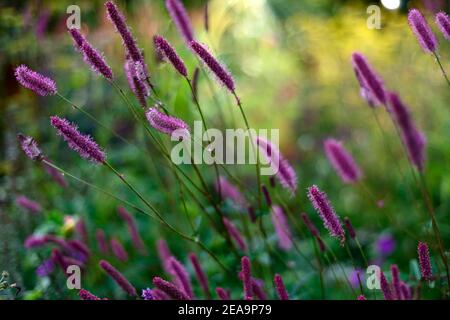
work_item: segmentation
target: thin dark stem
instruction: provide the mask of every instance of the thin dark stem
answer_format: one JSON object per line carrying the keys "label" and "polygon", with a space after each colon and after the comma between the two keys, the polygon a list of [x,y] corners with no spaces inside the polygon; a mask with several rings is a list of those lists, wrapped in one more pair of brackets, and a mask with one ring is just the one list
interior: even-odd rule
{"label": "thin dark stem", "polygon": [[437,53],[435,52],[433,52],[434,55],[438,64],[445,79],[449,87],[450,87],[450,81],[446,72],[445,69],[444,69],[439,57]]}

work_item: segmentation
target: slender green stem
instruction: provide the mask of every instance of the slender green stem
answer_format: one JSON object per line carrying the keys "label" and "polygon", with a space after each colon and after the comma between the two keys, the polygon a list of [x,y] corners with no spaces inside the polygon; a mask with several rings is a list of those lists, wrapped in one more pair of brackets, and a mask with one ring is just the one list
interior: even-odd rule
{"label": "slender green stem", "polygon": [[448,76],[440,60],[439,55],[435,52],[433,52],[434,55],[438,64],[445,79],[448,85],[449,87],[450,85],[450,81]]}

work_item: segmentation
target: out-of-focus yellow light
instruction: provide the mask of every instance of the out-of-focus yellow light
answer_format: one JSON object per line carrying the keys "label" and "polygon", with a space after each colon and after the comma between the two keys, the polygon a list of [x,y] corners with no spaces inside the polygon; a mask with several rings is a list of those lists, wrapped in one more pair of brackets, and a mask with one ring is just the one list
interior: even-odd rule
{"label": "out-of-focus yellow light", "polygon": [[390,10],[394,10],[399,8],[401,3],[401,0],[381,0],[382,5],[386,8]]}

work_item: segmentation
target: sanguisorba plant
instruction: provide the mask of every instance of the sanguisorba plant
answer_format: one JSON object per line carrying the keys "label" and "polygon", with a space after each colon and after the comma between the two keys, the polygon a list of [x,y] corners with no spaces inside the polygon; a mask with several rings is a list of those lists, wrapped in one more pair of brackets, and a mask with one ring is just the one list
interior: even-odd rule
{"label": "sanguisorba plant", "polygon": [[[39,268],[39,274],[46,275],[58,265],[64,272],[69,265],[76,264],[85,268],[94,251],[115,261],[101,260],[98,265],[128,297],[149,300],[187,300],[213,297],[214,291],[219,299],[238,298],[233,289],[220,286],[209,277],[211,271],[202,264],[202,252],[224,271],[224,285],[242,282],[239,298],[246,300],[276,298],[287,300],[296,297],[295,285],[284,281],[280,273],[273,270],[271,262],[276,259],[286,267],[287,279],[295,279],[297,274],[284,259],[288,255],[298,254],[318,274],[324,298],[327,284],[323,276],[323,268],[329,268],[339,282],[334,268],[341,268],[352,299],[367,300],[358,275],[361,294],[355,292],[342,265],[326,240],[305,212],[291,214],[294,209],[286,205],[279,191],[287,190],[292,197],[297,197],[298,188],[297,173],[275,145],[261,137],[250,137],[252,149],[266,157],[282,189],[278,189],[273,177],[269,180],[270,188],[262,183],[257,160],[257,193],[225,168],[215,165],[216,180],[212,187],[205,177],[205,172],[192,165],[195,175],[195,180],[180,167],[172,164],[162,134],[169,135],[181,130],[183,139],[191,139],[190,129],[186,120],[180,118],[157,94],[157,77],[150,78],[150,73],[142,51],[133,36],[124,16],[114,2],[108,0],[105,4],[106,14],[123,42],[125,60],[123,70],[129,86],[139,104],[137,107],[119,85],[113,71],[102,54],[92,46],[79,30],[69,29],[75,48],[94,72],[104,78],[114,88],[137,122],[146,132],[157,153],[149,157],[162,157],[181,189],[180,196],[192,229],[192,234],[186,233],[168,221],[166,215],[107,160],[106,152],[88,135],[82,134],[74,123],[57,115],[50,116],[50,123],[71,148],[83,158],[111,171],[140,200],[140,205],[121,198],[117,194],[65,171],[47,158],[33,138],[19,134],[18,139],[25,154],[32,160],[43,164],[56,183],[62,186],[68,185],[64,177],[69,177],[120,202],[118,214],[126,226],[134,248],[143,255],[149,254],[146,243],[139,233],[137,225],[127,208],[147,215],[171,232],[200,250],[187,255],[200,290],[195,292],[190,271],[179,258],[173,256],[164,238],[157,241],[157,249],[163,271],[170,280],[157,276],[153,277],[151,287],[146,283],[141,292],[114,266],[116,260],[121,270],[129,259],[128,252],[117,237],[106,234],[102,228],[95,231],[96,249],[88,246],[86,226],[82,220],[78,222],[76,230],[80,235],[80,239],[66,239],[53,234],[31,235],[25,240],[25,248],[33,249],[54,245],[50,258],[43,261]],[[396,94],[386,90],[384,83],[361,53],[353,53],[352,58],[353,68],[359,82],[361,95],[373,109],[383,104],[394,124],[409,161],[423,179],[425,169],[425,136],[417,128],[407,107]],[[237,93],[237,84],[230,72],[195,35],[186,10],[180,0],[165,0],[166,8],[185,44],[199,61],[234,98],[247,128],[251,129],[241,101]],[[344,218],[345,231],[340,218],[333,208],[327,194],[313,184],[307,190],[307,196],[330,236],[338,241],[340,249],[345,247],[356,272],[358,268],[347,245],[350,240],[355,241],[367,267],[368,261],[349,217]],[[76,105],[58,91],[55,81],[21,64],[14,74],[21,85],[42,96],[58,96],[96,124],[127,143],[136,146],[82,108]],[[156,51],[189,85],[193,100],[206,130],[207,123],[198,99],[198,68],[191,74],[183,59],[165,37],[155,34],[153,41]],[[329,137],[324,142],[325,155],[344,183],[357,184],[363,179],[362,170],[340,141]],[[191,220],[185,203],[188,196],[207,219],[212,232],[222,240],[231,254],[225,263],[203,242],[202,234]],[[382,271],[379,279],[383,296],[387,300],[407,300],[413,297],[412,288],[416,283],[403,283],[398,265],[391,265],[391,283]],[[445,75],[437,53],[437,41],[422,15],[415,9],[409,12],[408,21],[423,49],[434,54]],[[423,282],[441,278],[440,274],[433,275],[428,244],[419,241],[418,256]],[[431,202],[424,183],[422,190],[427,204],[441,257],[447,272],[447,279],[450,291],[450,279],[445,249]],[[317,264],[296,245],[304,236],[298,226],[298,220],[302,220],[313,242]],[[39,203],[22,196],[16,199],[17,204],[28,211],[37,214],[43,210]],[[436,22],[445,38],[449,38],[450,25],[448,17],[444,12],[436,15]],[[97,296],[82,288],[78,295],[85,300],[101,300]],[[271,227],[268,232],[264,223],[270,217]],[[258,258],[258,250],[264,250],[265,259]],[[270,285],[274,290],[266,291],[263,285]],[[272,242],[277,242],[277,248],[273,248]],[[330,192],[330,199],[336,198]]]}

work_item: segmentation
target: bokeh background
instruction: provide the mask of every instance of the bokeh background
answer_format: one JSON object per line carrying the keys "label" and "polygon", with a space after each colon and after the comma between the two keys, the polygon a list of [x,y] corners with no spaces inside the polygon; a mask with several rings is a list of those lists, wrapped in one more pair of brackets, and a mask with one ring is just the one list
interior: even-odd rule
{"label": "bokeh background", "polygon": [[[387,134],[383,139],[372,112],[359,95],[359,88],[350,63],[351,52],[358,51],[367,56],[390,89],[398,92],[410,107],[417,124],[428,136],[426,177],[445,242],[450,243],[450,137],[450,92],[432,56],[423,53],[407,25],[406,12],[413,6],[421,9],[438,35],[432,15],[439,10],[449,11],[448,1],[404,1],[398,10],[388,10],[376,1],[292,0],[209,0],[209,31],[204,28],[205,0],[184,1],[199,39],[208,44],[233,74],[251,125],[257,128],[280,128],[280,149],[294,166],[299,178],[299,191],[294,200],[281,193],[297,216],[300,208],[308,212],[315,222],[320,224],[306,197],[306,188],[313,183],[326,190],[339,215],[350,217],[359,234],[364,249],[368,256],[387,270],[392,262],[400,265],[403,280],[417,281],[416,245],[419,239],[426,240],[430,224],[420,194],[413,181],[400,145],[385,110],[375,109]],[[0,1],[0,270],[7,270],[22,291],[17,298],[36,299],[76,298],[76,292],[67,290],[64,275],[56,271],[46,277],[37,276],[36,269],[49,254],[49,249],[25,250],[23,243],[30,234],[54,233],[67,238],[74,237],[74,225],[79,218],[85,221],[94,255],[83,275],[82,285],[99,295],[112,298],[126,298],[98,268],[97,263],[101,256],[95,248],[94,231],[101,227],[109,237],[118,237],[131,256],[125,264],[106,256],[140,289],[151,285],[151,277],[163,274],[154,246],[158,238],[166,239],[174,255],[187,264],[187,253],[195,248],[173,236],[145,215],[134,214],[149,254],[142,255],[134,251],[125,226],[115,210],[119,203],[68,178],[68,188],[62,188],[53,182],[41,167],[27,159],[19,149],[15,135],[20,132],[34,137],[49,158],[68,171],[106,188],[131,201],[138,201],[110,172],[81,159],[58,138],[49,124],[48,116],[55,114],[62,115],[77,123],[83,131],[89,133],[107,150],[109,159],[164,212],[165,217],[183,230],[187,225],[172,176],[162,165],[158,155],[153,159],[116,139],[57,98],[40,97],[18,85],[13,74],[14,67],[23,63],[56,80],[59,91],[131,140],[143,144],[144,134],[135,124],[127,109],[108,83],[91,72],[73,46],[66,29],[66,6],[76,3],[81,9],[82,29],[92,44],[103,52],[122,87],[128,88],[123,71],[124,51],[119,37],[106,17],[103,1]],[[154,34],[162,34],[175,46],[192,72],[198,62],[185,46],[169,17],[162,1],[137,1],[116,1],[123,11],[144,54],[160,96],[173,112],[190,123],[197,118],[188,88],[169,65],[159,62],[154,52],[152,38]],[[218,128],[243,126],[238,110],[227,92],[206,80],[201,72],[198,92],[209,124]],[[323,139],[330,136],[342,140],[364,171],[364,187],[343,184],[326,159],[322,146]],[[301,299],[317,299],[322,298],[317,276],[295,252],[282,254],[296,270],[297,274],[275,263],[273,267],[282,274],[293,297]],[[188,203],[188,210],[199,226],[199,235],[224,262],[234,268],[240,267],[222,240],[210,231],[194,203]],[[207,256],[199,255],[212,283],[230,287],[235,298],[240,296],[239,279],[228,279]],[[344,283],[327,274],[326,298],[350,298]],[[371,3],[381,7],[382,28],[378,30],[367,29],[367,9]],[[40,215],[30,214],[14,202],[20,194],[40,203],[44,209]],[[438,34],[443,65],[450,73],[450,44]],[[333,241],[324,236],[349,272],[352,268],[345,252]],[[246,168],[230,168],[252,187],[256,186],[252,172]],[[311,241],[298,237],[299,247],[307,257],[312,255]],[[381,210],[366,196],[365,188],[386,204]],[[425,297],[440,297],[438,290],[424,288]],[[14,297],[14,290],[0,291],[0,299]],[[205,165],[202,170],[213,184],[213,170]],[[380,239],[392,244],[392,250],[380,250]],[[255,252],[253,257],[265,263],[267,253]],[[396,160],[403,169],[403,177],[395,165]],[[266,282],[267,290],[273,294],[271,283]]]}

